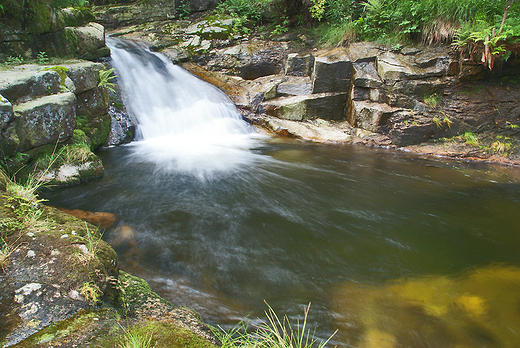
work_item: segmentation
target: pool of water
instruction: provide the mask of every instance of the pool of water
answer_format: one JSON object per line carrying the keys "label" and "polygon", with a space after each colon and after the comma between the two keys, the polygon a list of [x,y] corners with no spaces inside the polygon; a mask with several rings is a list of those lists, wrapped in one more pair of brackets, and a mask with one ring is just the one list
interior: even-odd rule
{"label": "pool of water", "polygon": [[[503,347],[520,345],[520,318],[520,296],[520,252],[520,170],[508,167],[431,158],[384,149],[337,145],[321,145],[278,139],[264,142],[253,149],[256,159],[232,171],[201,180],[195,176],[167,170],[143,161],[132,161],[132,146],[113,148],[100,152],[106,171],[102,180],[74,187],[53,190],[43,193],[49,204],[66,208],[111,212],[119,217],[118,224],[105,232],[104,238],[112,244],[120,256],[122,269],[146,279],[155,291],[175,305],[186,305],[198,311],[205,322],[229,328],[249,314],[250,318],[262,318],[267,302],[280,315],[286,314],[295,321],[303,318],[304,308],[311,302],[309,322],[316,327],[316,337],[326,338],[339,328],[340,332],[332,339],[332,344],[341,347]],[[500,307],[513,309],[508,320],[498,321]],[[475,279],[479,273],[487,276],[480,283]]]}

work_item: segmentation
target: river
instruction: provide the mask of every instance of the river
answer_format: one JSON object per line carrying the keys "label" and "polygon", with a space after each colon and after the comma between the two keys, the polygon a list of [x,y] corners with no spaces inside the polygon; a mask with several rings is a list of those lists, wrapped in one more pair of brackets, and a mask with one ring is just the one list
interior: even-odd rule
{"label": "river", "polygon": [[517,168],[428,157],[386,149],[334,144],[328,145],[261,136],[241,120],[232,103],[215,88],[201,82],[161,56],[133,43],[109,39],[115,66],[126,97],[125,103],[140,125],[135,143],[98,152],[105,166],[105,176],[96,182],[48,191],[43,194],[52,206],[115,213],[119,219],[117,225],[104,232],[104,239],[113,245],[119,255],[122,269],[147,280],[155,291],[173,304],[197,309],[205,322],[229,329],[247,316],[253,325],[260,323],[268,304],[281,316],[288,315],[293,322],[302,321],[305,307],[311,303],[308,320],[318,339],[325,339],[339,329],[330,346],[367,348],[416,347],[518,347],[520,331],[520,172]]}
{"label": "river", "polygon": [[[472,270],[498,263],[504,267],[520,266],[519,244],[520,185],[518,169],[491,165],[430,158],[387,150],[356,146],[322,145],[273,138],[252,151],[265,159],[233,172],[227,172],[202,181],[194,175],[158,170],[156,166],[134,161],[132,146],[107,149],[100,154],[107,170],[101,180],[75,187],[53,190],[44,195],[54,206],[115,213],[120,219],[117,227],[106,231],[103,237],[116,246],[123,269],[147,280],[155,291],[174,304],[188,306],[197,310],[207,322],[229,328],[249,314],[251,318],[261,317],[266,307],[264,300],[280,314],[287,314],[294,319],[302,318],[304,307],[312,301],[309,321],[317,326],[317,336],[327,338],[341,324],[352,320],[336,295],[347,284],[359,285],[367,294],[355,293],[363,301],[370,297],[373,288],[384,288],[395,279],[448,276],[456,280]],[[360,337],[337,335],[333,343],[339,346],[357,346]],[[121,244],[121,231],[129,228],[135,233]],[[516,291],[514,298],[520,301],[520,292]]]}

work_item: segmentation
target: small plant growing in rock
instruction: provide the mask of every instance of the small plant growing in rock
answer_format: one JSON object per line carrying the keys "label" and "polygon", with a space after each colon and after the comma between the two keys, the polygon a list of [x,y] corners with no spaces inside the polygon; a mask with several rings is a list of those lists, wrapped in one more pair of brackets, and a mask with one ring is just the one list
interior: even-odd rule
{"label": "small plant growing in rock", "polygon": [[474,133],[470,132],[465,132],[463,136],[462,136],[465,141],[466,144],[474,146],[478,146],[479,144],[477,137]]}
{"label": "small plant growing in rock", "polygon": [[440,96],[436,93],[424,98],[424,103],[431,109],[435,109],[438,105],[440,100]]}
{"label": "small plant growing in rock", "polygon": [[127,330],[121,339],[119,339],[117,348],[152,348],[152,336],[148,335],[144,336],[136,330],[131,329]]}
{"label": "small plant growing in rock", "polygon": [[101,290],[99,288],[95,283],[91,282],[86,282],[80,287],[79,292],[85,299],[87,301],[92,305],[94,305],[99,301],[102,294]]}
{"label": "small plant growing in rock", "polygon": [[47,52],[39,52],[37,55],[38,64],[43,65],[48,63],[49,61],[49,59],[46,53]]}
{"label": "small plant growing in rock", "polygon": [[4,63],[5,66],[8,67],[6,66],[18,65],[23,64],[24,58],[19,55],[17,56],[9,56]]}
{"label": "small plant growing in rock", "polygon": [[116,77],[113,73],[115,68],[111,68],[106,70],[101,70],[99,73],[100,81],[98,85],[98,87],[105,87],[109,90],[113,92],[115,92],[114,86],[115,88],[116,84],[110,81]]}
{"label": "small plant growing in rock", "polygon": [[95,259],[98,248],[98,244],[101,240],[102,234],[98,233],[97,227],[93,232],[88,227],[87,221],[85,223],[85,232],[86,232],[85,236],[81,236],[77,235],[78,242],[76,245],[80,251],[78,257],[80,261],[86,264],[90,263],[91,261]]}
{"label": "small plant growing in rock", "polygon": [[436,125],[438,129],[442,127],[442,122],[438,119],[440,118],[434,117],[432,120],[432,122]]}
{"label": "small plant growing in rock", "polygon": [[499,153],[504,153],[507,151],[509,151],[512,145],[513,144],[507,143],[502,142],[498,140],[494,142],[493,142],[491,146],[491,149],[496,152]]}
{"label": "small plant growing in rock", "polygon": [[446,115],[443,120],[443,123],[449,128],[451,128],[452,122],[449,116]]}

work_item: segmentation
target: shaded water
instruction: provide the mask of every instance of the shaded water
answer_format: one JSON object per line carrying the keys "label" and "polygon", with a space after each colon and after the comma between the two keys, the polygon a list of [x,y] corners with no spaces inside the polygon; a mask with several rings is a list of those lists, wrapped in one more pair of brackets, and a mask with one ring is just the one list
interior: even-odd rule
{"label": "shaded water", "polygon": [[[317,324],[317,336],[326,337],[339,327],[341,332],[333,342],[339,346],[372,347],[411,346],[454,347],[458,343],[469,347],[516,346],[520,341],[510,337],[492,339],[497,333],[483,335],[482,322],[491,327],[497,322],[496,303],[486,298],[496,298],[520,317],[520,283],[516,267],[520,266],[519,244],[520,176],[518,169],[481,164],[424,158],[388,150],[348,146],[333,146],[272,140],[250,150],[264,159],[230,172],[222,173],[202,182],[190,174],[161,171],[146,163],[133,161],[133,147],[112,148],[100,153],[107,169],[104,178],[88,185],[51,191],[44,194],[52,205],[96,211],[109,211],[121,217],[117,228],[107,231],[104,237],[115,246],[121,258],[122,268],[149,281],[153,289],[174,304],[192,306],[210,324],[233,325],[251,311],[253,318],[262,315],[266,300],[277,312],[301,319],[305,305],[311,302],[310,321]],[[477,273],[494,263],[500,263],[497,279],[510,274],[505,283],[492,279],[479,285],[461,285],[475,269]],[[428,300],[443,297],[434,291],[454,294],[442,305],[450,310],[432,311]],[[503,318],[511,322],[508,332],[520,332],[520,320]],[[427,299],[409,289],[414,288],[422,294],[425,286],[434,292]],[[464,333],[458,336],[450,332],[460,326]],[[433,322],[435,335],[424,333]],[[452,321],[469,323],[471,327],[453,325]],[[479,288],[485,293],[464,294]],[[392,286],[398,278],[403,286]],[[417,327],[418,317],[425,326]],[[466,307],[475,309],[459,314]],[[411,336],[402,339],[403,331]]]}

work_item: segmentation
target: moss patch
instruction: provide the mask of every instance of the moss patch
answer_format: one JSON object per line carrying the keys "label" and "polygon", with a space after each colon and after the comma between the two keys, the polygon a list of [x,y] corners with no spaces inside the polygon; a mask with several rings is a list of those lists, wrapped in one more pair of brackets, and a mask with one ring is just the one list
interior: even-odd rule
{"label": "moss patch", "polygon": [[146,337],[151,336],[151,342],[155,344],[154,347],[159,348],[163,347],[174,348],[214,348],[215,346],[205,338],[201,337],[186,329],[171,323],[162,321],[161,322],[147,321],[134,325],[130,330],[130,332],[140,337]]}

